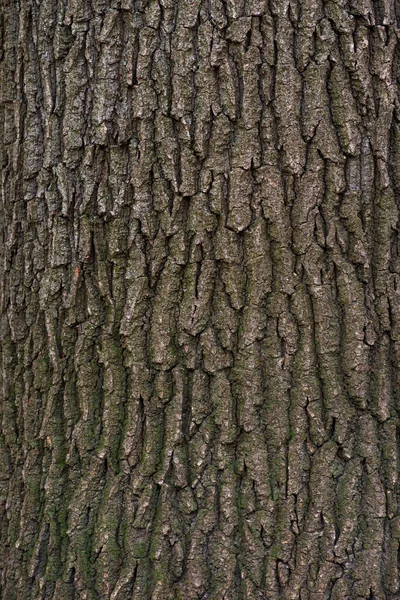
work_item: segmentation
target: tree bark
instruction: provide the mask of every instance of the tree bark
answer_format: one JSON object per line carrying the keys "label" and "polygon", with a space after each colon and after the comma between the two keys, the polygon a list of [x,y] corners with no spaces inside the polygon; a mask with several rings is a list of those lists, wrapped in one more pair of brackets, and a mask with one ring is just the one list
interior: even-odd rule
{"label": "tree bark", "polygon": [[400,276],[399,206],[400,202],[399,7],[393,0],[2,0],[0,28],[1,278],[0,597],[5,600],[394,600],[399,598]]}

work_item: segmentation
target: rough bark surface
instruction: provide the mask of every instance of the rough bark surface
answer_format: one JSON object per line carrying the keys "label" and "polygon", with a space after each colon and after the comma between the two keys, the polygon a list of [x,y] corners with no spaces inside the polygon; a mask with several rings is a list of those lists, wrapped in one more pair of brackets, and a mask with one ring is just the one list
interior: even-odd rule
{"label": "rough bark surface", "polygon": [[399,598],[400,276],[400,111],[398,93],[398,2],[382,0],[1,0],[0,35],[1,279],[0,595],[3,600],[394,600]]}

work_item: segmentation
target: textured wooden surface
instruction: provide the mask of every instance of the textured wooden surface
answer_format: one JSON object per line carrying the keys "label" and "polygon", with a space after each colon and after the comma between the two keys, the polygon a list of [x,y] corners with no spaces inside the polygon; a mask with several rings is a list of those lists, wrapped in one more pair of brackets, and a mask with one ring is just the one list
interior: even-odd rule
{"label": "textured wooden surface", "polygon": [[399,231],[400,155],[397,2],[386,0],[121,0],[0,0],[1,287],[0,596],[2,600],[390,600],[399,599],[400,252]]}

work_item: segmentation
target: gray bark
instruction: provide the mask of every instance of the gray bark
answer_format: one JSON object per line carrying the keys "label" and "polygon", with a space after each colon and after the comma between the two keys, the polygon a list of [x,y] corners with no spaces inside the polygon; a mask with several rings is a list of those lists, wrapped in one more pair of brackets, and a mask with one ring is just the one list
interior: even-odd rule
{"label": "gray bark", "polygon": [[0,0],[0,153],[1,167],[0,328],[0,598],[7,600],[392,600],[400,598],[399,573],[400,245],[399,238],[400,148],[397,2],[390,0]]}

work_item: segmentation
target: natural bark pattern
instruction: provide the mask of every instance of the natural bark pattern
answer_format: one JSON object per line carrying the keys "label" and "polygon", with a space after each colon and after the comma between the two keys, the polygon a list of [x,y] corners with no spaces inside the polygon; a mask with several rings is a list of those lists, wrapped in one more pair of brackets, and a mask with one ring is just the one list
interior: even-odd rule
{"label": "natural bark pattern", "polygon": [[2,0],[1,101],[2,152],[1,359],[1,599],[221,600],[399,599],[398,557],[400,534],[399,489],[400,244],[398,234],[400,163],[396,6],[393,0],[294,0]]}

